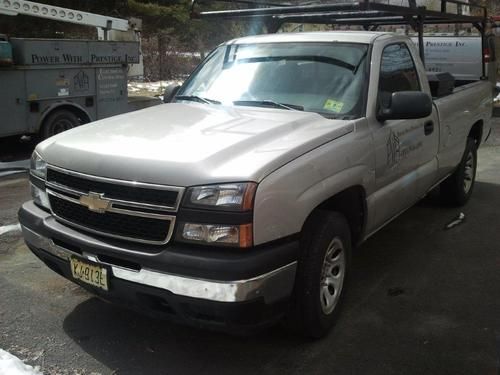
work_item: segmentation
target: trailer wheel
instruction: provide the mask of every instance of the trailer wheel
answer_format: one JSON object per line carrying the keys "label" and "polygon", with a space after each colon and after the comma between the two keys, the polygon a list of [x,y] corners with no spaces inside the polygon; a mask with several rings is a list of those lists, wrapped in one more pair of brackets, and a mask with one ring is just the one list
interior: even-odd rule
{"label": "trailer wheel", "polygon": [[62,132],[73,128],[80,125],[80,121],[78,117],[72,112],[64,109],[60,109],[53,112],[45,119],[42,128],[40,132],[42,139],[46,139]]}

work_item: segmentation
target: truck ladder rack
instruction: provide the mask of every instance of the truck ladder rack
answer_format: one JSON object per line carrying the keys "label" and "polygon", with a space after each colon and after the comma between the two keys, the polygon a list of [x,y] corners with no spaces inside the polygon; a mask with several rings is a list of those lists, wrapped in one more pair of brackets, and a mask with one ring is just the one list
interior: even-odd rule
{"label": "truck ladder rack", "polygon": [[[416,0],[407,0],[408,6],[387,4],[366,0],[356,2],[303,4],[298,5],[289,3],[267,4],[261,1],[241,0],[218,0],[218,2],[245,5],[245,8],[209,11],[201,11],[197,9],[201,5],[215,2],[204,0],[192,0],[191,17],[205,19],[241,19],[262,21],[266,26],[269,32],[276,32],[284,23],[298,23],[350,25],[360,26],[367,30],[376,30],[379,26],[390,25],[409,25],[418,33],[420,57],[424,63],[423,34],[425,24],[450,24],[469,23],[478,29],[483,38],[483,47],[485,47],[485,33],[488,17],[486,7],[457,0],[440,0],[440,11],[430,10],[423,6],[417,6]],[[477,14],[471,15],[463,13],[465,8],[474,9]],[[450,12],[447,6],[450,4],[456,8],[456,12]]]}
{"label": "truck ladder rack", "polygon": [[[204,0],[192,0],[192,17],[208,19],[214,18],[233,19],[242,18],[273,19],[285,22],[324,23],[330,24],[342,21],[355,25],[370,25],[385,24],[398,21],[404,23],[408,23],[419,16],[425,18],[426,23],[472,23],[483,22],[487,17],[487,11],[485,7],[456,0],[441,0],[441,11],[430,10],[423,6],[417,6],[416,0],[408,0],[408,6],[379,3],[372,0],[364,0],[355,2],[308,4],[304,5],[278,4],[269,4],[261,2],[248,0],[218,0],[218,2],[237,4],[259,5],[259,7],[198,12],[195,7],[208,2]],[[462,11],[466,8],[479,10],[480,15],[467,15]],[[446,12],[448,3],[456,6],[456,13]]]}

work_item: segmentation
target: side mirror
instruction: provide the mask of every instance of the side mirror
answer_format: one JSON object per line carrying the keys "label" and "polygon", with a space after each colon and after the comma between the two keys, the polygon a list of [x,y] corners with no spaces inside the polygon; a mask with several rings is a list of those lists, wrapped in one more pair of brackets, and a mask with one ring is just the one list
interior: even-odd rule
{"label": "side mirror", "polygon": [[171,102],[177,93],[181,86],[177,84],[171,84],[167,86],[164,92],[163,98],[163,102],[166,103],[167,103]]}
{"label": "side mirror", "polygon": [[377,116],[378,121],[392,120],[425,118],[432,114],[432,99],[428,94],[416,91],[402,91],[398,92],[392,93],[390,104],[387,108],[381,108]]}

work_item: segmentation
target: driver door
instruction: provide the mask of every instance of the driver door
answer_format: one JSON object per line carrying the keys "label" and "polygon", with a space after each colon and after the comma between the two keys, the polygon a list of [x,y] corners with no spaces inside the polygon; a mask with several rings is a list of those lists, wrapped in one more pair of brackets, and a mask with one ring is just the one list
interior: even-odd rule
{"label": "driver door", "polygon": [[[377,228],[414,203],[419,197],[418,170],[421,159],[424,141],[424,127],[425,119],[417,119],[415,120],[389,120],[377,123],[373,133],[375,148],[375,214],[372,230]],[[416,67],[409,49],[405,42],[400,42],[387,45],[383,49],[380,67],[377,97],[377,111],[382,107],[389,107],[392,93],[402,91],[422,91]]]}

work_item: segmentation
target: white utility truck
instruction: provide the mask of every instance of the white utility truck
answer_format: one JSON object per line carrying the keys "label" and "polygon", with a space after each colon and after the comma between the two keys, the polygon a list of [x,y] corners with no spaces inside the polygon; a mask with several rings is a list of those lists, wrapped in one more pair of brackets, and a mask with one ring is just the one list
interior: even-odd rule
{"label": "white utility truck", "polygon": [[[43,139],[85,123],[126,112],[128,108],[127,84],[130,67],[141,67],[139,39],[140,22],[136,19],[131,21],[28,1],[15,0],[0,2],[0,15],[15,15],[20,14],[94,27],[104,30],[103,36],[104,40],[81,40],[8,38],[0,34],[0,137],[27,134],[38,134]],[[108,33],[119,32],[126,35],[121,37],[132,41],[116,41],[108,40]]]}

